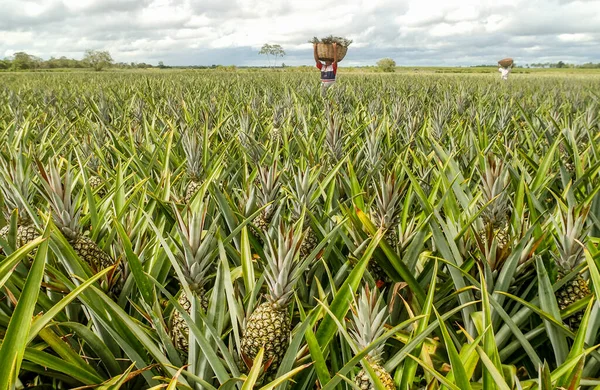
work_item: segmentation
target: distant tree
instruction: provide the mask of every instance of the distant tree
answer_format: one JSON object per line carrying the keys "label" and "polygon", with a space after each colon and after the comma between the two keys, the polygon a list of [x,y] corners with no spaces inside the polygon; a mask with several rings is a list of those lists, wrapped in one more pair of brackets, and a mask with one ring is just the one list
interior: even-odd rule
{"label": "distant tree", "polygon": [[557,68],[564,68],[566,64],[562,61],[559,61],[556,65]]}
{"label": "distant tree", "polygon": [[97,71],[100,71],[106,67],[110,66],[113,63],[113,59],[108,51],[103,51],[91,50],[87,49],[85,53],[83,61],[93,68]]}
{"label": "distant tree", "polygon": [[32,56],[24,52],[18,52],[14,54],[12,63],[14,70],[31,69],[33,66],[33,61]]}
{"label": "distant tree", "polygon": [[164,63],[163,61],[159,61],[158,64],[158,66],[160,69],[164,69],[165,67]]}
{"label": "distant tree", "polygon": [[286,54],[281,45],[277,44],[273,44],[273,45],[267,43],[265,44],[264,44],[259,52],[260,55],[266,55],[269,63],[269,67],[271,64],[270,56],[274,56],[274,61],[276,62],[278,56],[283,58]]}
{"label": "distant tree", "polygon": [[395,72],[395,70],[396,64],[394,60],[390,58],[383,58],[377,62],[377,65],[382,71],[387,72]]}

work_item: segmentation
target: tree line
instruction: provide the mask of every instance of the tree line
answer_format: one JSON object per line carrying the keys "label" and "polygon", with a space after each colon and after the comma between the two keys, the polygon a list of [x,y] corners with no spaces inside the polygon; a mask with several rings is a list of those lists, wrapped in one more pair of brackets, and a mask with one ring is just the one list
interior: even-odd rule
{"label": "tree line", "polygon": [[[9,58],[0,59],[0,70],[34,70],[51,69],[68,68],[72,69],[81,68],[92,68],[97,71],[110,67],[123,69],[142,68],[152,68],[156,66],[142,62],[136,63],[115,62],[108,51],[92,50],[87,50],[81,60],[74,59],[63,56],[58,58],[52,57],[47,60],[41,58],[24,52],[18,52]],[[156,67],[161,68],[167,68],[161,61]]]}

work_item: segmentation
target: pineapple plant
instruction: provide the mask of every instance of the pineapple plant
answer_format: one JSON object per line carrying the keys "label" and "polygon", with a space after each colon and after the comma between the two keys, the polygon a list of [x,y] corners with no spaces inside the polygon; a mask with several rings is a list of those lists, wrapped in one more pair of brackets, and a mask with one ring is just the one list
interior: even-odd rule
{"label": "pineapple plant", "polygon": [[[553,222],[555,233],[553,237],[556,246],[558,250],[558,254],[554,256],[558,274],[558,280],[562,279],[570,273],[583,261],[584,255],[583,247],[579,243],[585,241],[586,233],[584,227],[589,208],[585,208],[578,210],[571,206],[566,210],[559,210],[558,214]],[[562,311],[572,304],[587,297],[591,292],[587,281],[580,273],[574,279],[569,281],[555,293],[558,305]],[[567,319],[567,325],[575,332],[579,329],[579,325],[583,316],[583,311],[579,311]]]}
{"label": "pineapple plant", "polygon": [[104,187],[104,181],[100,175],[100,159],[96,156],[91,140],[85,140],[82,144],[83,153],[87,158],[87,166],[89,169],[90,174],[88,178],[88,182],[92,191],[96,192],[100,197],[104,197],[106,194],[106,190]]}
{"label": "pineapple plant", "polygon": [[61,165],[53,159],[48,162],[47,170],[42,164],[38,163],[39,174],[41,178],[41,194],[49,204],[54,222],[78,256],[90,266],[93,272],[98,272],[103,269],[117,264],[116,268],[109,277],[109,288],[115,294],[119,293],[123,285],[125,275],[123,263],[115,261],[110,255],[100,248],[98,244],[82,233],[82,228],[79,223],[81,211],[82,190],[73,196],[76,185],[74,173],[70,165],[66,163],[64,178],[61,178]]}
{"label": "pineapple plant", "polygon": [[266,236],[267,246],[263,265],[264,269],[264,274],[268,288],[267,300],[256,307],[247,319],[241,341],[241,359],[249,369],[254,359],[262,347],[265,352],[264,359],[266,372],[272,374],[276,372],[287,350],[290,335],[291,323],[289,316],[289,308],[296,284],[308,266],[308,261],[299,256],[304,235],[297,229],[287,228],[281,224],[274,237]]}
{"label": "pineapple plant", "polygon": [[[32,204],[33,197],[32,184],[32,168],[30,160],[22,152],[15,155],[11,155],[8,161],[0,158],[0,192],[2,196],[4,204],[3,212],[5,220],[9,221],[14,210],[17,210],[18,214],[16,237],[16,246],[20,247],[38,237],[39,233],[30,216],[29,217],[28,206]],[[0,237],[6,241],[9,232],[10,226],[8,225],[0,229]]]}
{"label": "pineapple plant", "polygon": [[[304,171],[298,170],[294,177],[293,185],[291,188],[292,195],[291,200],[292,207],[291,220],[293,224],[299,224],[301,218],[305,211],[310,211],[314,212],[318,199],[318,182],[319,172],[314,170],[305,169]],[[303,259],[309,256],[319,243],[319,238],[309,224],[305,230],[305,237],[301,245],[300,255]],[[306,219],[301,223],[306,225]]]}
{"label": "pineapple plant", "polygon": [[281,127],[283,120],[284,115],[282,106],[276,106],[273,111],[272,124],[272,128],[269,135],[272,143],[277,143],[281,144],[283,141],[283,137]]}
{"label": "pineapple plant", "polygon": [[[384,333],[384,326],[389,316],[386,312],[386,308],[383,300],[383,296],[379,294],[377,289],[370,290],[366,284],[358,300],[355,300],[352,309],[352,327],[349,333],[355,344],[358,352],[367,348],[378,338]],[[366,358],[367,362],[371,367],[386,390],[397,389],[391,376],[382,365],[382,356],[384,344],[380,344],[370,351]],[[364,368],[355,376],[355,383],[358,388],[362,390],[374,390],[375,386],[368,372]]]}
{"label": "pineapple plant", "polygon": [[189,203],[192,198],[202,185],[203,165],[203,145],[201,137],[199,134],[189,129],[182,134],[182,145],[186,158],[186,167],[189,180],[185,191],[184,202]]}
{"label": "pineapple plant", "polygon": [[104,187],[104,180],[100,177],[99,170],[99,161],[96,157],[92,156],[88,162],[88,166],[90,170],[91,174],[88,179],[90,188],[98,194],[98,196],[102,197],[106,196],[106,190]]}
{"label": "pineapple plant", "polygon": [[251,229],[262,245],[264,242],[262,237],[266,234],[276,211],[276,204],[272,203],[280,196],[281,180],[280,181],[281,173],[278,169],[276,160],[274,160],[272,165],[268,167],[262,166],[258,168],[257,181],[255,188],[258,192],[258,207],[264,207],[258,215],[253,219]]}
{"label": "pineapple plant", "polygon": [[399,246],[399,240],[397,227],[399,215],[401,210],[400,197],[402,190],[398,181],[395,175],[392,174],[386,177],[380,175],[378,182],[374,183],[376,190],[374,208],[372,216],[378,226],[385,231],[384,239],[393,249],[397,250]]}
{"label": "pineapple plant", "polygon": [[[478,242],[482,253],[489,259],[494,259],[492,266],[494,269],[508,255],[509,243],[509,222],[511,215],[511,207],[507,190],[509,177],[503,161],[490,154],[487,157],[483,174],[481,176],[481,192],[480,207],[487,206],[481,214],[484,225],[483,229],[478,232]],[[494,255],[490,253],[494,240],[497,244],[497,251]]]}
{"label": "pineapple plant", "polygon": [[[216,225],[216,219],[214,219],[212,225],[208,231],[205,230],[206,221],[208,210],[208,204],[202,203],[192,210],[193,205],[187,205],[187,221],[175,208],[175,214],[177,218],[177,230],[181,242],[177,243],[178,253],[176,257],[190,291],[199,301],[203,311],[207,311],[209,300],[206,285],[208,281],[208,275],[212,268],[216,253],[215,249],[216,245],[215,237]],[[170,324],[171,338],[176,348],[183,353],[187,353],[189,346],[189,328],[180,312],[175,309],[171,315]],[[192,302],[183,288],[178,297],[179,304],[190,314],[192,313]]]}

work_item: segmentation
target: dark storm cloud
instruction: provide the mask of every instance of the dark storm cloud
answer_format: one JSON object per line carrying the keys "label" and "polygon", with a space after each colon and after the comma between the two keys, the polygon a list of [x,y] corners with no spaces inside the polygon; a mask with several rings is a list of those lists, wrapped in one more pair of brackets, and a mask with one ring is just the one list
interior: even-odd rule
{"label": "dark storm cloud", "polygon": [[264,42],[281,43],[289,55],[277,61],[292,65],[312,64],[312,48],[307,42],[310,38],[334,33],[354,40],[344,64],[351,65],[373,65],[379,58],[392,57],[400,65],[470,65],[495,62],[498,58],[511,55],[522,63],[564,58],[571,62],[600,61],[600,0],[570,1],[510,0],[503,3],[469,0],[351,0],[342,4],[317,1],[225,0],[50,0],[24,3],[19,0],[0,0],[0,57],[19,51],[26,51],[44,58],[63,55],[78,57],[88,48],[109,50],[117,61],[165,62],[170,65],[209,65],[214,64],[267,65],[266,58],[256,53]]}

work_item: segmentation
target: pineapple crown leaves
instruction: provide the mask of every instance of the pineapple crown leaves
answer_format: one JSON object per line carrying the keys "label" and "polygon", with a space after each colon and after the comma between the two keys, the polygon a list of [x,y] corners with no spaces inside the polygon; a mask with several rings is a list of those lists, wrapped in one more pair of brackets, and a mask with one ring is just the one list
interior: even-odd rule
{"label": "pineapple crown leaves", "polygon": [[388,229],[396,220],[401,210],[400,203],[400,199],[402,191],[401,183],[397,180],[396,175],[392,174],[385,177],[379,174],[379,180],[374,183],[376,189],[375,204],[375,209],[374,213],[380,225]]}
{"label": "pineapple crown leaves", "polygon": [[[69,239],[73,239],[80,232],[80,228],[78,224],[81,211],[74,199],[72,194],[75,184],[72,168],[66,160],[62,160],[65,164],[65,174],[63,179],[60,172],[61,164],[52,159],[48,161],[48,167],[46,170],[40,161],[36,161],[41,179],[41,194],[48,202],[51,208],[56,224]],[[79,198],[82,192],[79,192]]]}
{"label": "pineapple crown leaves", "polygon": [[266,240],[267,246],[265,253],[265,262],[264,267],[265,277],[269,290],[269,296],[268,298],[272,305],[280,308],[285,307],[290,300],[296,284],[298,280],[310,264],[308,259],[299,260],[300,248],[302,244],[305,234],[302,233],[302,227],[298,225],[295,230],[293,226],[287,227],[280,223],[275,239],[268,236]]}
{"label": "pineapple crown leaves", "polygon": [[203,156],[204,152],[203,147],[203,143],[201,134],[190,129],[186,129],[183,133],[181,139],[182,145],[186,159],[187,171],[191,178],[196,179],[201,177],[203,170]]}
{"label": "pineapple crown leaves", "polygon": [[5,205],[6,219],[9,220],[11,211],[17,209],[20,213],[23,220],[29,217],[27,213],[28,207],[31,203],[33,196],[32,189],[32,165],[30,160],[23,154],[17,155],[11,155],[9,160],[0,159],[0,192],[2,194]]}
{"label": "pineapple crown leaves", "polygon": [[565,210],[560,207],[556,216],[553,220],[555,234],[553,237],[559,253],[556,260],[561,268],[565,270],[570,270],[574,268],[581,262],[585,250],[579,242],[583,242],[586,234],[585,229],[585,223],[589,210],[589,206],[582,208],[578,210],[571,206]]}
{"label": "pineapple crown leaves", "polygon": [[206,281],[206,276],[216,255],[216,242],[215,238],[217,231],[217,219],[215,219],[209,228],[205,230],[208,205],[204,202],[199,204],[194,202],[186,207],[185,219],[174,205],[174,211],[177,221],[177,230],[182,243],[178,246],[180,252],[178,258],[188,282],[198,288],[202,287]]}
{"label": "pineapple crown leaves", "polygon": [[483,196],[481,201],[483,205],[490,203],[487,208],[483,211],[482,216],[486,223],[498,224],[509,218],[509,202],[507,190],[509,183],[509,176],[508,171],[505,167],[503,161],[490,154],[485,161],[485,167],[481,177],[481,187]]}
{"label": "pineapple crown leaves", "polygon": [[[377,289],[371,290],[366,284],[357,300],[355,298],[352,309],[352,326],[349,333],[352,338],[355,342],[360,350],[362,350],[368,347],[385,332],[384,326],[388,319],[389,315],[383,301],[383,295],[379,294]],[[379,361],[384,345],[381,344],[369,352],[372,363],[376,363]]]}
{"label": "pineapple crown leaves", "polygon": [[280,191],[281,185],[280,176],[281,178],[281,172],[278,168],[277,164],[277,160],[274,160],[272,165],[268,166],[261,166],[258,168],[257,177],[259,185],[258,189],[259,193],[258,197],[261,207],[275,200],[278,196]]}
{"label": "pineapple crown leaves", "polygon": [[276,105],[273,109],[273,115],[272,119],[274,128],[279,128],[281,125],[283,121],[284,115],[284,107],[281,105]]}
{"label": "pineapple crown leaves", "polygon": [[82,155],[86,160],[87,158],[86,165],[92,172],[97,174],[99,172],[100,164],[100,159],[96,156],[102,152],[97,148],[92,139],[92,136],[88,136],[80,144]]}
{"label": "pineapple crown leaves", "polygon": [[291,198],[293,206],[293,212],[294,218],[298,218],[304,209],[312,210],[318,200],[319,196],[318,188],[319,190],[319,171],[315,169],[311,171],[308,167],[304,170],[299,169],[294,176],[294,180],[293,185],[290,189],[292,196]]}
{"label": "pineapple crown leaves", "polygon": [[314,37],[308,42],[314,44],[318,43],[331,44],[335,42],[336,43],[341,46],[348,47],[353,41],[351,40],[346,38],[330,35],[320,39],[316,37]]}

